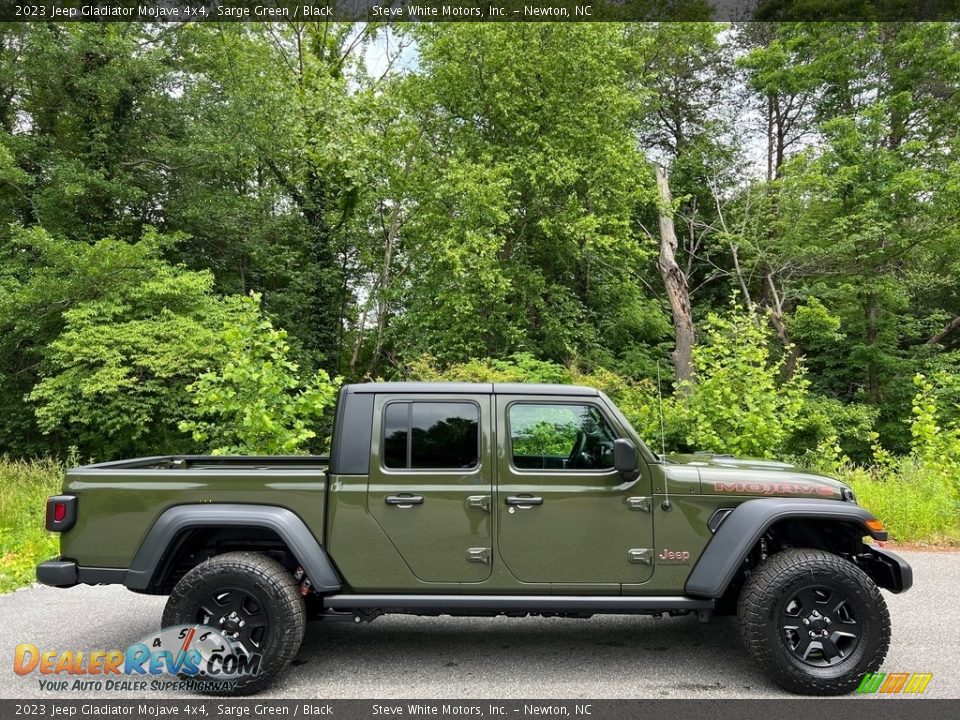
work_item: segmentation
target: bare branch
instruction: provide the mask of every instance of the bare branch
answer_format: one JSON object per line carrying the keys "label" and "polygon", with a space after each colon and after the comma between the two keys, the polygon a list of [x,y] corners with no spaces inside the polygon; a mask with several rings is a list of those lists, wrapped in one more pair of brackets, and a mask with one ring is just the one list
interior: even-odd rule
{"label": "bare branch", "polygon": [[945,339],[960,328],[960,315],[952,319],[941,331],[930,338],[925,343],[925,345],[933,345],[942,343]]}

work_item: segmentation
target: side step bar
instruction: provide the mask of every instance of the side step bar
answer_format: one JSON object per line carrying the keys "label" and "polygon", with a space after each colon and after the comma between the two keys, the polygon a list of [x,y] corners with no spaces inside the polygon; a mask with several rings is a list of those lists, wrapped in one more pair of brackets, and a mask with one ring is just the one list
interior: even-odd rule
{"label": "side step bar", "polygon": [[336,594],[324,597],[324,605],[328,608],[338,610],[373,609],[386,611],[399,610],[510,612],[514,611],[545,612],[639,613],[678,610],[712,610],[715,606],[715,599],[698,599],[681,596],[644,596],[640,597],[610,596],[511,595],[451,595],[383,594]]}

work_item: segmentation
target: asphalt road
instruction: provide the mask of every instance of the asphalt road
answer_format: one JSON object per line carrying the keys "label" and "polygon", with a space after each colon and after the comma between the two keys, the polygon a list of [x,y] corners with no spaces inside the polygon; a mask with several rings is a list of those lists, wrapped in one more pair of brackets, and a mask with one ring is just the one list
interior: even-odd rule
{"label": "asphalt road", "polygon": [[[264,697],[317,698],[717,698],[788,696],[769,682],[741,648],[733,617],[702,624],[692,617],[654,619],[645,617],[597,616],[588,620],[525,618],[428,618],[386,616],[364,625],[311,623],[298,658]],[[12,673],[14,645],[28,641],[43,649],[68,650],[122,649],[158,627],[164,599],[137,595],[117,587],[78,587],[66,591],[37,586],[0,597],[0,698],[52,697],[40,691],[36,676],[21,677]],[[884,672],[933,672],[926,697],[960,698],[960,553],[903,553],[916,572],[914,589],[901,596],[885,594],[893,620],[893,637]],[[55,697],[81,698],[83,692]]]}

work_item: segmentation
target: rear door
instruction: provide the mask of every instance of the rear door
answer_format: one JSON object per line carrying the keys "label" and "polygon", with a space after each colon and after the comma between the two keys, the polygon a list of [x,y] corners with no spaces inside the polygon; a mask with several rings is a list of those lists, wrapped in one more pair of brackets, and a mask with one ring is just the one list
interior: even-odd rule
{"label": "rear door", "polygon": [[492,536],[490,507],[492,494],[491,399],[487,394],[449,396],[433,394],[394,396],[378,394],[375,401],[373,443],[367,499],[368,509],[416,576],[426,582],[481,582],[490,576]]}
{"label": "rear door", "polygon": [[502,447],[499,459],[496,509],[498,520],[498,553],[513,575],[521,581],[571,585],[593,585],[641,583],[651,577],[653,534],[649,470],[643,462],[638,478],[628,481],[613,468],[613,439],[629,436],[598,397],[572,397],[497,395],[498,432]]}

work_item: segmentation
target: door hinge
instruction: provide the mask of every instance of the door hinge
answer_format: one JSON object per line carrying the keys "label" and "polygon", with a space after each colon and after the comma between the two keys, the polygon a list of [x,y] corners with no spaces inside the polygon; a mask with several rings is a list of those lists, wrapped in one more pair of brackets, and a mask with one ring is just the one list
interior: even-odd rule
{"label": "door hinge", "polygon": [[628,507],[632,510],[638,510],[650,513],[652,505],[652,498],[645,496],[639,496],[637,497],[628,497],[627,500]]}
{"label": "door hinge", "polygon": [[652,560],[652,553],[651,549],[640,548],[642,549],[632,549],[628,550],[628,558],[631,563],[646,564],[651,564]]}
{"label": "door hinge", "polygon": [[466,555],[467,562],[479,563],[483,563],[485,564],[490,562],[491,548],[482,547],[480,548],[468,548]]}
{"label": "door hinge", "polygon": [[467,504],[468,508],[472,508],[481,509],[487,512],[490,512],[491,496],[487,495],[474,495],[467,497]]}

